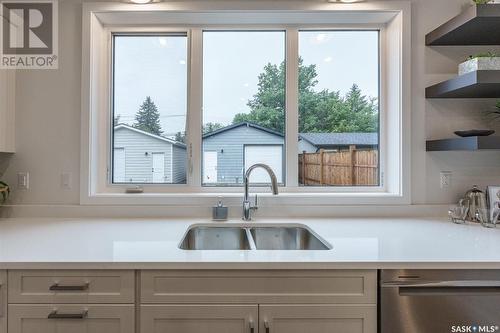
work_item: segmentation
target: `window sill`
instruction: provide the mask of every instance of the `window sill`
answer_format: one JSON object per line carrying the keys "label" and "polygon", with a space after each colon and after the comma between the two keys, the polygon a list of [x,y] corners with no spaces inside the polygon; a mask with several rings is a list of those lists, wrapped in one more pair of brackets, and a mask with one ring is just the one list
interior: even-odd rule
{"label": "window sill", "polygon": [[[211,207],[217,202],[218,198],[222,198],[225,205],[232,206],[240,206],[243,195],[243,189],[239,192],[218,192],[196,193],[142,193],[138,194],[118,193],[100,193],[88,196],[82,201],[81,205],[134,205],[159,206]],[[383,192],[338,192],[334,193],[330,192],[326,193],[314,192],[283,192],[276,196],[269,193],[257,191],[255,192],[251,191],[251,196],[258,195],[260,206],[324,206],[347,205],[407,205],[411,202],[405,197],[395,193]]]}

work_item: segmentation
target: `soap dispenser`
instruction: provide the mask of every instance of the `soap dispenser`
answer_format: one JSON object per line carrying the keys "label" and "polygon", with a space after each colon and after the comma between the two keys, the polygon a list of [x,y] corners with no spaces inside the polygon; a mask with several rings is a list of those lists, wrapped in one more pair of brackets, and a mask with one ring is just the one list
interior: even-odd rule
{"label": "soap dispenser", "polygon": [[213,207],[212,211],[213,215],[212,219],[215,221],[226,221],[228,218],[228,207],[224,206],[222,201],[222,197],[220,197],[219,196],[217,205]]}

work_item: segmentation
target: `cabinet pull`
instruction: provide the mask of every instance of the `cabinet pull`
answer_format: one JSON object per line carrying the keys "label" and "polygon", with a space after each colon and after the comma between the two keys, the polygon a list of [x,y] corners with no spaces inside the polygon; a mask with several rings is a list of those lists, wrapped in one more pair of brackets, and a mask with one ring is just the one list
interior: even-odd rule
{"label": "cabinet pull", "polygon": [[88,311],[87,310],[83,311],[80,313],[58,313],[58,311],[56,309],[49,314],[47,318],[50,319],[84,319],[87,317],[88,313]]}
{"label": "cabinet pull", "polygon": [[264,321],[265,333],[270,333],[270,326],[268,321]]}
{"label": "cabinet pull", "polygon": [[254,323],[251,319],[251,321],[249,321],[250,333],[254,333]]}
{"label": "cabinet pull", "polygon": [[81,285],[60,285],[57,283],[55,283],[49,287],[49,290],[52,291],[84,291],[88,290],[89,286],[89,283],[88,283]]}

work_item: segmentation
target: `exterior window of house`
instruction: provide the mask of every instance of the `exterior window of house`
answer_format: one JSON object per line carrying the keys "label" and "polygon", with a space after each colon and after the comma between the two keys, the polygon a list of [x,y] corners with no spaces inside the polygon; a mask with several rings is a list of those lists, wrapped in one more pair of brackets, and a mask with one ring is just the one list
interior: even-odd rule
{"label": "exterior window of house", "polygon": [[299,100],[298,177],[299,185],[306,186],[380,186],[379,139],[379,31],[299,31]]}
{"label": "exterior window of house", "polygon": [[[207,186],[221,186],[242,185],[244,174],[248,167],[256,163],[265,163],[272,167],[280,183],[284,183],[285,167],[285,31],[257,31],[203,31],[203,84],[202,185]],[[269,183],[270,179],[265,171],[257,169],[252,174],[250,180],[253,184],[262,184]]]}
{"label": "exterior window of house", "polygon": [[188,51],[186,34],[172,34],[138,35],[114,34],[113,38],[114,56],[113,81],[113,158],[112,183],[130,183],[147,184],[152,183],[175,184],[186,184],[187,151],[185,141],[187,105],[187,57]]}

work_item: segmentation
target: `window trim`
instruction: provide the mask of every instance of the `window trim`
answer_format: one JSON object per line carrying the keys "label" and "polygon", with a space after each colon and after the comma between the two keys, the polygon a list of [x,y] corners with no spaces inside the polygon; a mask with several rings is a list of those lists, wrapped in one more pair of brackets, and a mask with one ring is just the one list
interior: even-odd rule
{"label": "window trim", "polygon": [[[106,26],[99,21],[98,14],[106,10],[109,17],[110,6],[116,12],[127,10],[130,6],[125,4],[84,4],[82,87],[82,163],[80,200],[82,204],[186,204],[186,198],[197,198],[199,205],[212,204],[215,197],[222,195],[231,198],[238,198],[242,191],[241,187],[224,187],[202,186],[202,136],[201,132],[202,114],[201,110],[202,102],[202,30],[248,30],[286,30],[287,87],[286,102],[287,114],[285,147],[286,163],[285,178],[287,187],[282,188],[279,197],[269,197],[269,201],[287,205],[299,203],[304,205],[304,198],[312,205],[357,204],[410,204],[409,187],[409,51],[409,32],[410,27],[409,16],[410,7],[408,2],[350,5],[342,8],[364,11],[371,10],[376,6],[382,10],[390,10],[396,13],[392,21],[382,25],[337,25],[333,24],[276,25],[219,26],[147,27],[142,28],[112,25]],[[386,180],[381,187],[309,187],[298,186],[298,167],[298,141],[289,139],[298,137],[298,56],[298,32],[308,30],[380,30],[380,95],[379,108],[386,111],[389,106],[388,90],[398,91],[398,96],[393,96],[392,105],[398,105],[397,112],[380,112],[380,154],[381,178]],[[124,185],[108,184],[110,172],[106,172],[111,153],[106,155],[106,167],[102,168],[102,158],[107,154],[97,147],[103,136],[107,138],[106,147],[111,147],[109,116],[103,125],[102,110],[109,106],[107,114],[112,116],[110,100],[111,87],[102,82],[110,82],[111,54],[110,49],[111,33],[128,32],[133,31],[139,33],[186,32],[188,37],[188,103],[186,140],[188,148],[187,185],[153,184],[142,185],[146,193],[140,194],[124,194]],[[388,135],[399,140],[393,149],[398,157],[396,161],[390,161],[389,153],[384,152],[384,147],[388,147]],[[397,87],[388,87],[386,75],[397,75]],[[389,55],[398,58],[397,67],[391,65],[394,59],[389,60],[388,44],[398,48]],[[387,133],[389,121],[398,124],[397,135]],[[155,7],[168,12],[166,3]],[[385,177],[388,172],[393,173],[391,182]],[[299,3],[306,11],[311,4]],[[256,188],[257,192],[267,192],[266,188]]]}

